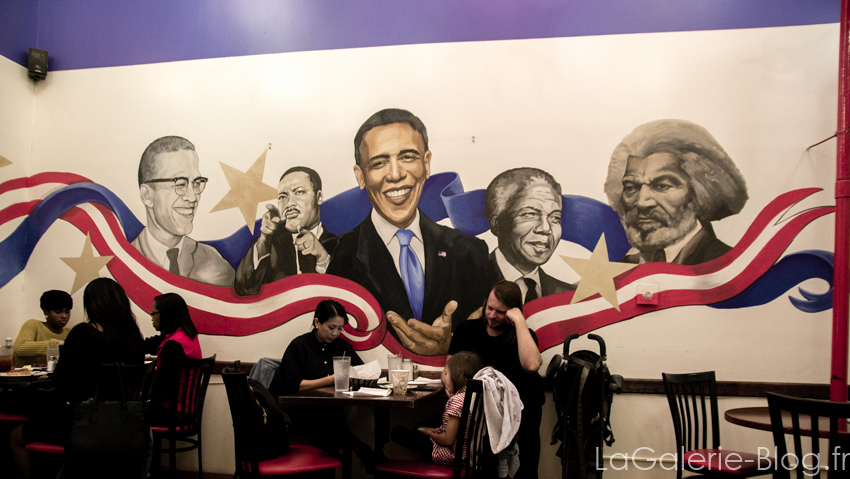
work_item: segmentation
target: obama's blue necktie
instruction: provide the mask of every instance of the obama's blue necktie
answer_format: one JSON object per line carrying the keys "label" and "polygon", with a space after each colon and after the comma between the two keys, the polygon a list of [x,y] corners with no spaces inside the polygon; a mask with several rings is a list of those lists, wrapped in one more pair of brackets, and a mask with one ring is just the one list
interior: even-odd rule
{"label": "obama's blue necktie", "polygon": [[413,237],[413,232],[403,229],[399,229],[396,234],[400,245],[399,263],[399,267],[409,302],[415,319],[421,320],[424,294],[424,274],[420,262],[412,248],[410,246],[410,242]]}

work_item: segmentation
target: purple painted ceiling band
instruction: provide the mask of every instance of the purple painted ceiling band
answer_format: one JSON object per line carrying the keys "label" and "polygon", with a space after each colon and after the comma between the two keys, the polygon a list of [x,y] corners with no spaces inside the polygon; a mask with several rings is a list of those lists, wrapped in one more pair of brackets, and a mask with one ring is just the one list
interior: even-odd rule
{"label": "purple painted ceiling band", "polygon": [[735,29],[833,23],[839,20],[840,0],[427,0],[415,1],[383,0],[153,0],[142,2],[101,0],[50,1],[46,0],[5,0],[0,3],[0,54],[24,65],[29,46],[49,50],[51,71],[261,54],[394,45],[680,31]]}

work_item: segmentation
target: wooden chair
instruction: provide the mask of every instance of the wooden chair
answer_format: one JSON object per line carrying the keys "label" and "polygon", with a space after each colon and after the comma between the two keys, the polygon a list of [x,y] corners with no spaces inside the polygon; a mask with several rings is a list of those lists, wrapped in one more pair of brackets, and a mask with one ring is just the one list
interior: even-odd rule
{"label": "wooden chair", "polygon": [[[161,423],[154,424],[151,428],[153,435],[153,455],[159,466],[161,462],[161,455],[167,452],[169,456],[169,477],[176,478],[176,453],[198,450],[198,470],[199,478],[203,478],[202,446],[202,415],[205,398],[216,356],[202,359],[176,359],[162,362],[157,381],[164,381],[164,390],[169,392],[165,406],[174,414],[167,414],[160,418]],[[162,449],[162,442],[165,438],[169,441],[166,449]],[[176,441],[187,443],[187,446],[177,447]]]}
{"label": "wooden chair", "polygon": [[281,476],[312,472],[325,473],[330,477],[334,477],[335,469],[342,465],[340,461],[329,454],[315,447],[293,441],[288,452],[273,459],[264,460],[257,457],[254,445],[255,438],[252,434],[251,419],[247,414],[251,409],[252,398],[245,373],[235,369],[226,368],[222,373],[233,423],[236,466],[234,477],[242,479],[273,476]]}
{"label": "wooden chair", "polygon": [[[821,469],[828,470],[828,478],[848,477],[849,466],[845,457],[850,451],[850,433],[848,435],[847,420],[850,416],[850,403],[791,397],[768,392],[767,396],[777,457],[782,462],[778,463],[775,478],[790,479],[791,475],[790,470],[795,469],[797,478],[821,478]],[[820,451],[820,438],[829,438],[829,449],[825,454]],[[789,455],[785,435],[790,433],[793,437],[794,451]],[[811,436],[810,450],[802,450],[802,436]],[[792,456],[797,465],[802,464],[802,468],[790,463]],[[788,418],[791,424],[790,431],[786,428]],[[783,412],[787,412],[785,424],[783,424]],[[842,432],[838,425],[843,423],[844,427]],[[827,419],[822,424],[820,418]]]}
{"label": "wooden chair", "polygon": [[[384,478],[409,477],[432,479],[469,478],[478,477],[495,477],[490,467],[494,462],[487,460],[495,458],[489,451],[489,446],[485,440],[486,424],[484,419],[483,394],[483,387],[480,380],[468,380],[458,436],[455,446],[455,459],[453,465],[438,465],[430,462],[420,461],[391,460],[378,465],[376,477]],[[464,462],[463,457],[464,447],[468,452],[468,457]]]}
{"label": "wooden chair", "polygon": [[[684,374],[662,374],[664,385],[672,415],[676,439],[677,479],[681,479],[684,470],[698,473],[710,477],[749,477],[772,474],[773,458],[767,458],[754,454],[721,449],[715,373],[711,371],[707,372]],[[709,432],[711,436],[711,445],[708,444]]]}

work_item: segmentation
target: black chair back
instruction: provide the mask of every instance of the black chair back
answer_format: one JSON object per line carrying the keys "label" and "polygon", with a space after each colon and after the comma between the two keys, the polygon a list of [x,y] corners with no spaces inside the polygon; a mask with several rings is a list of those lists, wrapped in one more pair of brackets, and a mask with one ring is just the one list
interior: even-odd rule
{"label": "black chair back", "polygon": [[[850,471],[850,448],[850,433],[848,433],[847,420],[850,416],[850,403],[791,397],[768,392],[767,396],[777,457],[779,462],[774,478],[790,479],[793,461],[802,467],[796,467],[796,478],[821,478],[820,470],[828,468],[828,478],[847,478]],[[820,438],[829,438],[829,449],[825,454],[820,451]],[[785,434],[792,434],[794,449],[789,457]],[[809,436],[809,448],[803,449],[803,436]],[[840,431],[839,426],[843,423],[844,428]],[[790,423],[790,431],[786,430]]]}
{"label": "black chair back", "polygon": [[248,413],[252,407],[251,403],[252,399],[246,374],[236,368],[227,367],[223,370],[221,374],[225,387],[232,419],[234,431],[234,441],[237,472],[257,471],[258,458],[254,457],[252,453],[250,431],[250,419]]}
{"label": "black chair back", "polygon": [[216,354],[208,358],[198,359],[179,358],[168,360],[163,360],[157,380],[166,381],[167,401],[166,407],[175,413],[176,421],[168,425],[172,428],[181,427],[182,435],[194,435],[200,433],[201,421],[205,397],[209,382],[215,362]]}
{"label": "black chair back", "polygon": [[119,373],[119,367],[123,368],[121,375],[123,380],[124,392],[124,398],[128,401],[148,401],[155,374],[155,362],[150,362],[142,364],[125,364],[120,366],[116,363],[105,363],[101,365],[98,384],[98,400],[121,400],[122,395],[120,390]]}
{"label": "black chair back", "polygon": [[[684,465],[682,452],[697,449],[718,449],[720,445],[719,420],[715,372],[709,371],[700,373],[678,374],[662,373],[664,385],[673,420],[676,443],[676,455],[678,464],[679,478]],[[711,437],[711,444],[707,441]]]}
{"label": "black chair back", "polygon": [[[471,379],[467,383],[462,415],[460,419],[460,428],[455,446],[455,456],[453,477],[458,478],[484,477],[491,472],[490,467],[494,462],[488,459],[495,457],[489,453],[489,446],[486,439],[486,422],[484,418],[483,393],[483,386],[480,380]],[[464,462],[463,457],[464,447],[467,451],[468,457]]]}

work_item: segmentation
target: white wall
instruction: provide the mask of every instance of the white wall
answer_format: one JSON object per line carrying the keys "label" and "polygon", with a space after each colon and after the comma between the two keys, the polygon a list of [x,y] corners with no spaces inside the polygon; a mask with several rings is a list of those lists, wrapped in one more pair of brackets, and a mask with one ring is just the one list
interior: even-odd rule
{"label": "white wall", "polygon": [[[467,190],[484,188],[497,173],[515,166],[534,166],[547,170],[560,181],[565,192],[606,201],[602,188],[612,150],[626,134],[642,123],[661,118],[683,118],[705,126],[725,148],[747,180],[750,199],[743,211],[714,225],[720,239],[733,245],[765,206],[778,195],[797,188],[817,187],[825,189],[793,209],[833,204],[834,142],[806,152],[805,147],[831,135],[835,129],[838,25],[800,27],[407,46],[296,53],[55,72],[33,89],[22,67],[0,58],[0,154],[16,164],[0,170],[0,182],[46,171],[66,171],[83,175],[115,192],[141,220],[145,217],[136,182],[137,162],[148,142],[165,135],[181,135],[195,143],[204,175],[211,179],[194,222],[194,239],[218,239],[229,235],[245,223],[237,210],[208,212],[229,190],[220,163],[245,171],[271,142],[263,181],[274,187],[284,169],[298,164],[313,167],[322,175],[326,198],[355,186],[351,145],[356,128],[372,113],[386,107],[403,107],[417,114],[428,126],[433,154],[432,172],[457,171]],[[764,306],[738,310],[714,310],[704,306],[681,307],[637,317],[597,331],[607,339],[611,371],[629,378],[660,378],[660,373],[715,369],[720,380],[828,382],[831,313],[803,314],[782,297]],[[0,330],[13,337],[24,320],[37,314],[37,298],[46,288],[70,289],[74,275],[58,258],[79,255],[85,237],[75,228],[59,220],[40,241],[26,270],[0,291],[5,308]],[[660,397],[622,396],[614,401],[615,451],[633,451],[636,445],[673,450],[668,406]],[[262,356],[280,356],[291,338],[308,328],[308,318],[300,318],[275,329],[247,337],[202,336],[203,351],[224,360],[254,361]],[[209,391],[205,429],[205,470],[232,472],[232,435],[223,387],[214,384]],[[833,249],[831,215],[807,225],[787,250]],[[729,446],[752,450],[761,439],[727,426],[722,433]],[[546,271],[568,282],[579,279],[555,254]],[[590,256],[582,247],[562,243],[558,253],[582,257]],[[154,332],[144,311],[135,309],[145,335]],[[81,292],[76,294],[72,322],[82,321]],[[801,286],[818,293],[827,289],[822,282],[810,281]],[[366,359],[383,357],[383,347],[363,354]],[[557,471],[550,456],[541,471]],[[493,247],[496,240],[488,233],[481,236]],[[558,348],[544,352],[546,362]]]}
{"label": "white wall", "polygon": [[[29,176],[33,133],[34,108],[33,81],[27,78],[27,69],[5,58],[0,57],[0,156],[13,163],[0,169],[0,183],[9,179]],[[0,290],[0,303],[3,307],[0,323],[0,339],[16,336],[19,328],[28,315],[41,316],[37,301],[32,309],[23,306],[22,299],[25,289],[25,275],[19,275]],[[11,191],[7,193],[0,192],[0,210],[18,202],[26,201],[27,197],[19,192]],[[0,225],[0,234],[4,237],[20,224],[21,218]],[[52,284],[49,278],[42,278],[44,286]]]}

